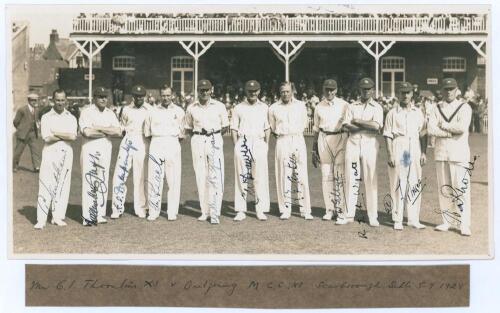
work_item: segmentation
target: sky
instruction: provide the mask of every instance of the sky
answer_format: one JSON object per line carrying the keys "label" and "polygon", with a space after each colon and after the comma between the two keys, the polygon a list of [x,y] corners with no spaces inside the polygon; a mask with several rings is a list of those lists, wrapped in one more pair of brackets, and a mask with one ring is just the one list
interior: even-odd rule
{"label": "sky", "polygon": [[58,29],[59,37],[64,38],[68,38],[72,28],[72,19],[79,15],[79,8],[71,8],[60,6],[55,6],[31,5],[27,7],[21,6],[11,7],[7,7],[7,14],[10,16],[12,21],[28,21],[30,24],[30,46],[33,46],[37,43],[41,43],[47,46],[49,42],[49,36],[52,29]]}

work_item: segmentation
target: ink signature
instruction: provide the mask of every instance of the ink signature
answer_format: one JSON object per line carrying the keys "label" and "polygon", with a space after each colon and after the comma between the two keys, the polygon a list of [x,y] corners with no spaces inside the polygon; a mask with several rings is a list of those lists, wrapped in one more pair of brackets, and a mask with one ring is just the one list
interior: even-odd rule
{"label": "ink signature", "polygon": [[[337,164],[337,159],[345,150],[340,148],[344,144],[343,135],[341,134],[339,139],[334,149],[331,149],[327,140],[323,137],[323,143],[325,148],[331,157],[333,166],[334,188],[332,192],[330,192],[330,200],[334,206],[334,210],[337,216],[343,214],[342,203],[346,203],[345,192],[345,182],[344,171],[340,171],[336,170],[335,164]],[[344,163],[342,159],[341,161],[342,165]],[[342,195],[344,195],[344,199],[342,199]],[[357,174],[357,168],[356,171]]]}
{"label": "ink signature", "polygon": [[409,184],[409,176],[407,180],[407,185],[406,189],[403,194],[403,192],[401,186],[401,181],[399,178],[398,183],[398,184],[396,188],[396,192],[400,191],[399,192],[401,201],[405,199],[413,205],[421,195],[426,185],[420,178],[418,179],[417,183],[411,186]]}
{"label": "ink signature", "polygon": [[[290,188],[290,190],[286,190],[284,194],[284,198],[286,199],[284,203],[286,207],[290,206],[291,207],[294,203],[298,203],[299,207],[303,206],[298,202],[306,198],[301,194],[300,186],[304,185],[300,180],[298,172],[298,163],[296,155],[293,152],[289,157],[287,164],[287,168],[291,169],[291,175],[288,175],[287,178],[291,183],[291,184],[296,183],[297,187],[296,189]],[[294,197],[293,195],[297,195]]]}
{"label": "ink signature", "polygon": [[[129,158],[131,151],[138,151],[138,149],[133,146],[133,142],[129,139],[127,139],[124,145],[121,146],[121,149],[124,149],[126,153],[125,157],[123,159],[123,163],[119,165],[118,170],[120,171],[118,174],[118,178],[120,182],[118,186],[114,186],[113,191],[114,196],[117,201],[115,205],[117,210],[120,214],[124,212],[123,204],[125,201],[125,194],[126,188],[125,186],[126,182],[126,178],[129,172]],[[122,206],[123,207],[118,207],[118,205]]]}
{"label": "ink signature", "polygon": [[210,142],[211,144],[211,154],[208,158],[208,182],[214,189],[212,196],[208,204],[211,217],[215,217],[219,215],[218,212],[218,199],[223,195],[219,195],[219,188],[222,187],[221,193],[224,188],[223,181],[222,169],[223,163],[222,165],[221,158],[217,155],[221,152],[217,153],[222,149],[216,144],[216,140],[214,134],[212,134]]}
{"label": "ink signature", "polygon": [[393,200],[390,194],[386,194],[383,199],[384,209],[384,211],[388,214],[392,214],[392,212]]}
{"label": "ink signature", "polygon": [[160,187],[163,180],[163,168],[165,160],[161,158],[156,159],[153,155],[149,154],[148,153],[148,157],[151,162],[149,166],[154,166],[152,180],[147,180],[148,186],[148,201],[152,209],[156,212],[160,212],[161,208],[161,192]]}
{"label": "ink signature", "polygon": [[363,231],[358,231],[358,236],[361,238],[368,239],[367,234],[367,232],[364,228]]}
{"label": "ink signature", "polygon": [[438,214],[442,215],[443,219],[449,224],[457,227],[461,225],[461,215],[457,212],[453,212],[448,210],[442,211],[441,211],[438,209],[437,209],[433,211],[437,214]]}
{"label": "ink signature", "polygon": [[[247,143],[247,139],[245,135],[243,137],[243,141],[241,145],[241,151],[245,166],[246,173],[240,174],[241,183],[247,185],[243,189],[242,196],[246,201],[248,194],[255,196],[254,189],[254,178],[252,174],[252,164],[255,160],[251,151]],[[259,201],[256,197],[256,204]]]}
{"label": "ink signature", "polygon": [[337,215],[343,214],[342,203],[343,203],[342,199],[342,195],[343,193],[345,197],[345,192],[344,187],[345,179],[343,174],[338,171],[335,172],[334,181],[334,189],[331,193],[332,197],[332,201],[334,205],[334,209]]}
{"label": "ink signature", "polygon": [[[105,168],[99,164],[100,158],[100,152],[97,151],[96,154],[89,154],[89,160],[91,164],[91,170],[85,173],[85,177],[86,183],[90,186],[90,190],[86,194],[92,198],[92,204],[89,209],[89,220],[82,216],[82,217],[87,224],[93,225],[97,225],[98,207],[105,205],[104,200],[104,196],[108,191],[105,181]],[[101,200],[99,204],[99,196]]]}
{"label": "ink signature", "polygon": [[[39,194],[38,196],[37,203],[38,207],[47,215],[51,209],[54,210],[57,202],[61,195],[64,183],[65,182],[69,172],[69,168],[64,171],[64,167],[66,160],[67,150],[61,149],[62,154],[62,158],[57,162],[53,162],[52,165],[54,172],[53,176],[55,184],[52,189],[49,182],[48,186],[43,180],[39,180],[41,188],[45,189],[49,195],[51,199],[46,199],[43,195]],[[59,197],[58,194],[58,189],[59,191]]]}
{"label": "ink signature", "polygon": [[460,180],[461,185],[457,187],[452,186],[448,184],[441,186],[441,193],[444,197],[452,199],[452,202],[456,204],[460,211],[463,212],[464,201],[462,196],[467,192],[470,187],[469,186],[471,182],[470,178],[475,167],[475,163],[479,156],[474,156],[472,160],[467,167],[464,167],[465,171],[464,175],[461,181]]}

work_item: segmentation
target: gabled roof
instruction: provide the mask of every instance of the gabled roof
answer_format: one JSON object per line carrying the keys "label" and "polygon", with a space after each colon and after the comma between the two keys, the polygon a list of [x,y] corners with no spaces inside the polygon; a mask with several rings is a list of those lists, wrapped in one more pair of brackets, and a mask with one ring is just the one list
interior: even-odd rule
{"label": "gabled roof", "polygon": [[72,41],[68,38],[58,38],[60,39],[56,42],[56,46],[60,54],[65,61],[69,61],[71,57],[74,53],[77,48],[73,41]]}

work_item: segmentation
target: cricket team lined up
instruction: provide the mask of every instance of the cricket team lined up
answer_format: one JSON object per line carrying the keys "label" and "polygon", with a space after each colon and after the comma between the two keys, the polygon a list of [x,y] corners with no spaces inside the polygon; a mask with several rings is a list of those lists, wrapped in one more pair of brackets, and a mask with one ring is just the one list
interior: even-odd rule
{"label": "cricket team lined up", "polygon": [[[320,167],[325,210],[324,220],[334,220],[337,225],[352,223],[356,213],[365,203],[369,226],[378,227],[378,175],[386,175],[376,164],[379,147],[378,135],[382,132],[386,143],[390,189],[390,207],[395,230],[403,230],[403,212],[407,212],[407,225],[420,229],[426,228],[419,219],[422,196],[422,167],[427,161],[427,135],[435,137],[435,159],[439,201],[443,222],[435,230],[446,231],[451,227],[459,228],[462,235],[471,236],[470,176],[471,172],[468,130],[471,119],[471,107],[457,96],[457,83],[452,77],[442,80],[443,100],[425,115],[412,102],[412,84],[405,82],[398,87],[398,104],[388,112],[384,122],[382,107],[373,99],[374,83],[369,77],[359,80],[360,99],[352,104],[336,97],[337,81],[330,79],[323,82],[323,98],[314,111],[314,141],[312,151],[307,151],[303,133],[308,124],[306,105],[293,97],[292,83],[285,82],[280,85],[280,100],[269,107],[259,100],[260,83],[252,79],[245,84],[246,100],[235,106],[230,122],[225,105],[211,98],[212,84],[207,79],[198,82],[198,99],[184,111],[172,102],[172,88],[161,88],[161,105],[153,106],[145,102],[146,89],[140,85],[132,87],[133,103],[123,108],[119,119],[107,106],[107,91],[101,86],[94,91],[95,102],[83,110],[78,122],[66,109],[66,96],[63,90],[54,91],[54,107],[41,118],[41,134],[44,144],[40,169],[36,229],[43,229],[50,214],[53,224],[63,226],[69,197],[73,157],[73,151],[70,142],[76,140],[78,125],[83,138],[80,160],[82,171],[82,224],[88,226],[106,223],[107,196],[111,194],[111,219],[119,219],[124,212],[128,178],[132,171],[134,211],[138,217],[154,221],[160,217],[164,181],[168,186],[167,218],[172,221],[177,219],[180,204],[182,159],[180,141],[189,136],[201,212],[199,220],[219,225],[224,187],[224,155],[222,134],[230,130],[234,146],[235,182],[234,221],[243,221],[246,217],[248,199],[255,200],[256,217],[266,221],[270,206],[268,160],[269,136],[275,136],[275,177],[280,219],[290,219],[293,205],[297,205],[304,220],[312,220],[308,172],[308,155],[315,168]],[[112,151],[112,137],[122,137],[114,170],[110,171]]]}

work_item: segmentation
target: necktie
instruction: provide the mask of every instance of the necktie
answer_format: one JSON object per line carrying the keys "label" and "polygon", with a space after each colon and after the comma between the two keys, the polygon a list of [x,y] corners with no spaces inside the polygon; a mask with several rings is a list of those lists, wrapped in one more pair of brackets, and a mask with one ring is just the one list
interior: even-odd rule
{"label": "necktie", "polygon": [[35,138],[38,138],[38,131],[37,120],[37,116],[35,108],[33,108],[33,113],[32,111],[33,117],[34,128],[35,134]]}

